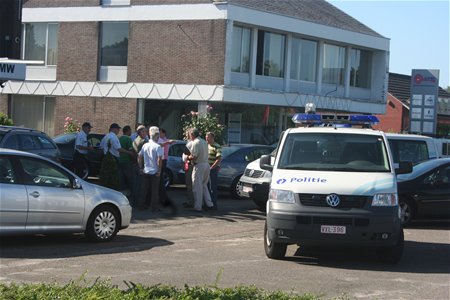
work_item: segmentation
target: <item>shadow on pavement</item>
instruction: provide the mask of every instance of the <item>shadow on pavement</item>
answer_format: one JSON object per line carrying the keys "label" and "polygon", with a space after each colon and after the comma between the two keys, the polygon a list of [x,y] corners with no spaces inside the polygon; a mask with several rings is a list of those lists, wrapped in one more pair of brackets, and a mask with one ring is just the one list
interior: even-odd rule
{"label": "shadow on pavement", "polygon": [[450,274],[450,244],[436,243],[431,243],[412,241],[405,241],[403,256],[400,262],[396,264],[387,264],[379,262],[374,249],[369,248],[341,247],[332,248],[326,247],[300,246],[295,253],[294,256],[286,257],[287,260],[306,265],[315,265],[334,268],[354,270],[362,270],[416,273],[420,274],[424,273],[437,274]]}
{"label": "shadow on pavement", "polygon": [[167,240],[156,238],[146,238],[135,236],[124,235],[119,233],[112,241],[104,243],[92,243],[86,240],[83,234],[66,235],[44,235],[4,237],[0,238],[0,258],[28,258],[37,259],[62,258],[84,256],[103,254],[126,253],[138,252],[148,250],[152,248],[172,245],[173,243]]}

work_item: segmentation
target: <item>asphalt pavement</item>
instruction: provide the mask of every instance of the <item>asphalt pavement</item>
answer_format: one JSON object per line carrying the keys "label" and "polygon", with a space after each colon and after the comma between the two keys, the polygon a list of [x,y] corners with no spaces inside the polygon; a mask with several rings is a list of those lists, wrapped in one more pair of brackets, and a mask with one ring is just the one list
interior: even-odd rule
{"label": "asphalt pavement", "polygon": [[264,213],[259,212],[251,200],[234,200],[225,192],[220,194],[218,210],[199,213],[183,208],[182,204],[186,199],[186,192],[182,187],[169,190],[169,194],[179,205],[178,215],[172,215],[170,208],[158,213],[147,211],[134,211],[132,223],[129,228],[124,230],[110,243],[90,243],[81,235],[63,235],[1,238],[0,251],[0,282],[57,282],[64,283],[81,278],[84,274],[87,281],[92,283],[98,278],[107,279],[123,288],[130,282],[148,285],[167,284],[181,287],[199,285],[230,287],[241,285],[252,285],[272,291],[279,290],[302,294],[309,293],[320,295],[325,299],[342,296],[360,299],[450,299],[450,221],[420,222],[405,230],[405,250],[401,262],[395,265],[379,264],[373,250],[354,248],[312,248],[289,245],[286,260],[271,260],[266,257],[263,246]]}

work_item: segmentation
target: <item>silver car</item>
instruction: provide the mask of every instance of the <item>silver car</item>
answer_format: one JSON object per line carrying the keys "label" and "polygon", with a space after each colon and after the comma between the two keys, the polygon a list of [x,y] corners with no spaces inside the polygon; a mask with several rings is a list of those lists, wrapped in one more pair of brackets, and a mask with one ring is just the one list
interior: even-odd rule
{"label": "silver car", "polygon": [[84,233],[89,240],[97,242],[105,242],[113,239],[119,230],[128,227],[131,219],[131,207],[127,198],[118,192],[84,181],[63,167],[50,160],[34,154],[20,151],[0,148],[0,235],[65,233]]}

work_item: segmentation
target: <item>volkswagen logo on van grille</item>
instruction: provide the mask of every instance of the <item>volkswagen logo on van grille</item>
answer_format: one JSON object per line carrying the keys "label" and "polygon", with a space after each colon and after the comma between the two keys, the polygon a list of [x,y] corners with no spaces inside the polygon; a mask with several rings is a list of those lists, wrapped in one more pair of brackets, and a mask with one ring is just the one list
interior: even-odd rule
{"label": "volkswagen logo on van grille", "polygon": [[338,206],[340,202],[340,199],[338,195],[334,194],[331,194],[326,197],[326,201],[329,206],[334,207]]}

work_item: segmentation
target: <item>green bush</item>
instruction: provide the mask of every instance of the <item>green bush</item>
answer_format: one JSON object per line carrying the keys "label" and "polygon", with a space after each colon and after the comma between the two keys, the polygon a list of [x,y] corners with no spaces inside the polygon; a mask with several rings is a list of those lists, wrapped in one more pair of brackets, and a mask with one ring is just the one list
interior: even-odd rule
{"label": "green bush", "polygon": [[279,291],[273,292],[267,292],[253,286],[240,286],[233,288],[224,288],[201,286],[179,288],[172,286],[158,285],[147,287],[140,284],[134,284],[129,282],[125,282],[129,288],[123,290],[113,285],[107,280],[103,281],[97,280],[92,285],[83,280],[69,282],[67,285],[60,285],[56,283],[50,283],[30,284],[0,283],[0,300],[7,299],[55,299],[74,300],[83,299],[98,300],[102,299],[113,300],[142,300],[152,299],[167,300],[171,299],[176,300],[211,300],[215,299],[234,300],[243,300],[247,299],[258,300],[305,300],[320,299],[320,297],[309,294],[299,295]]}
{"label": "green bush", "polygon": [[12,126],[13,124],[13,123],[12,119],[8,118],[8,116],[0,112],[0,125],[5,125]]}

